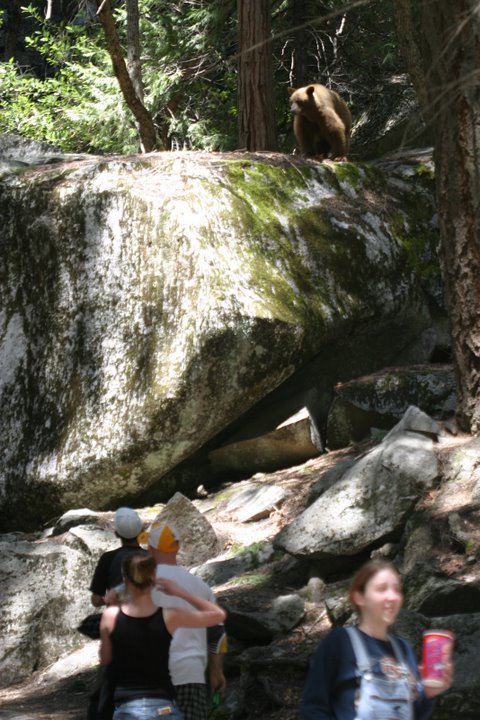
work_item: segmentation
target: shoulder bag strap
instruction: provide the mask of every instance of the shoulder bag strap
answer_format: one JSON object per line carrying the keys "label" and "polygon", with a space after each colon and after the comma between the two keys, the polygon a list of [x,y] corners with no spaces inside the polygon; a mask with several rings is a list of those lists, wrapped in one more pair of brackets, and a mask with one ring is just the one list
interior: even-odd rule
{"label": "shoulder bag strap", "polygon": [[344,627],[348,634],[355,654],[357,667],[360,672],[363,673],[369,670],[371,666],[371,662],[363,641],[357,628],[353,626]]}
{"label": "shoulder bag strap", "polygon": [[401,665],[404,670],[409,671],[409,667],[402,650],[399,641],[393,636],[387,636],[392,646],[397,662]]}

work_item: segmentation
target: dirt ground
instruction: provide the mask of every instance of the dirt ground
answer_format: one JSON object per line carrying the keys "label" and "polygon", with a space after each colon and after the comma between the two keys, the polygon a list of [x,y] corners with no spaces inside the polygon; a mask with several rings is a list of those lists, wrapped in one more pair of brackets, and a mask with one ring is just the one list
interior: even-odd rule
{"label": "dirt ground", "polygon": [[96,671],[90,670],[52,683],[41,684],[37,678],[30,679],[26,682],[10,688],[0,691],[0,720],[85,720],[89,695],[95,684]]}

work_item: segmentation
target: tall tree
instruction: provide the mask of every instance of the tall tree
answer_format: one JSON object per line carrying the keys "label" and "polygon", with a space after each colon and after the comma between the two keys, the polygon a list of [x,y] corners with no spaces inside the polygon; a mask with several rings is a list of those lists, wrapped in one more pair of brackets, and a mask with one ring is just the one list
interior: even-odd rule
{"label": "tall tree", "polygon": [[342,34],[345,21],[345,12],[340,8],[338,12],[319,0],[289,0],[281,4],[278,12],[274,13],[275,27],[281,19],[282,46],[279,54],[288,73],[289,84],[295,87],[301,87],[313,82],[319,82],[330,85],[331,76],[339,55],[339,38]]}
{"label": "tall tree", "polygon": [[108,50],[111,58],[114,71],[119,83],[124,99],[134,116],[139,133],[142,152],[150,152],[156,149],[161,149],[161,143],[156,131],[152,117],[137,94],[133,81],[127,69],[115,23],[113,16],[111,0],[102,0],[98,7],[98,12],[105,34]]}
{"label": "tall tree", "polygon": [[238,76],[238,142],[240,148],[250,150],[276,150],[274,106],[272,52],[271,49],[271,0],[237,0],[239,51]]}
{"label": "tall tree", "polygon": [[2,60],[7,61],[15,58],[16,49],[20,34],[21,18],[21,0],[3,0],[0,4],[0,10],[3,15],[2,19],[4,39],[4,50]]}
{"label": "tall tree", "polygon": [[141,57],[140,29],[139,24],[139,13],[138,0],[126,0],[127,28],[127,65],[132,82],[137,96],[142,103],[144,102],[144,92],[142,76]]}
{"label": "tall tree", "polygon": [[311,26],[308,22],[309,17],[308,12],[310,3],[309,0],[292,0],[288,18],[294,26],[291,46],[291,58],[289,72],[289,77],[290,85],[297,87],[305,86],[310,82],[317,79],[316,75],[311,75],[309,64],[309,56],[312,45],[311,39],[313,35]]}
{"label": "tall tree", "polygon": [[457,379],[457,417],[460,427],[475,434],[480,432],[480,52],[480,9],[478,0],[395,0],[397,25],[403,46],[408,49],[406,55],[426,121],[431,124],[434,135],[434,154],[444,273],[451,328],[453,356]]}

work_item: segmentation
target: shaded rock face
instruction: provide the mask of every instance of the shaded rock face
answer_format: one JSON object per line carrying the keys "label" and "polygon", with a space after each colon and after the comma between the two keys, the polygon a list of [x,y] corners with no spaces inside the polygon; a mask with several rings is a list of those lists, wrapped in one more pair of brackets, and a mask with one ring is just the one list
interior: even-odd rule
{"label": "shaded rock face", "polygon": [[403,415],[409,405],[415,404],[434,417],[441,419],[453,416],[456,398],[455,380],[452,366],[434,365],[425,365],[405,368],[388,368],[370,376],[358,378],[336,386],[334,400],[329,412],[327,428],[328,446],[332,449],[346,446],[353,442],[357,442],[368,436],[371,428],[391,429]]}
{"label": "shaded rock face", "polygon": [[417,148],[431,145],[433,141],[431,134],[423,122],[416,95],[408,75],[396,75],[388,79],[389,93],[384,92],[381,81],[374,91],[375,103],[369,103],[355,119],[352,146],[352,158],[364,158],[379,157],[390,152],[405,154],[407,148]]}
{"label": "shaded rock face", "polygon": [[0,433],[0,529],[30,529],[72,507],[87,506],[97,510],[130,502],[150,488],[165,500],[177,488],[162,477],[314,357],[322,358],[316,369],[330,384],[387,365],[431,324],[428,305],[442,295],[435,252],[437,236],[431,177],[413,166],[398,166],[385,175],[375,168],[294,162],[256,157],[168,153],[141,158],[96,159],[5,170],[0,181],[1,250],[4,268],[0,275],[0,395],[2,410]]}

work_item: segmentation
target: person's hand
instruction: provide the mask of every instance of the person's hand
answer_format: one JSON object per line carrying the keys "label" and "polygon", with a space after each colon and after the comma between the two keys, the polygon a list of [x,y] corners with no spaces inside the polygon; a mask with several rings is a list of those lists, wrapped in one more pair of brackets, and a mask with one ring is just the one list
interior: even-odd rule
{"label": "person's hand", "polygon": [[181,596],[184,592],[177,583],[167,578],[160,577],[155,579],[155,585],[156,589],[168,595],[177,596]]}
{"label": "person's hand", "polygon": [[210,693],[212,697],[216,691],[221,695],[223,695],[225,691],[226,685],[226,680],[223,672],[221,668],[210,667],[209,680]]}
{"label": "person's hand", "polygon": [[118,604],[119,597],[118,596],[115,588],[108,589],[104,597],[104,601],[107,606],[114,605]]}
{"label": "person's hand", "polygon": [[448,690],[452,686],[453,680],[452,645],[445,647],[442,658],[443,668],[442,684],[435,687],[424,686],[424,693],[427,698],[431,699]]}

